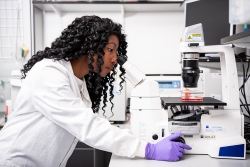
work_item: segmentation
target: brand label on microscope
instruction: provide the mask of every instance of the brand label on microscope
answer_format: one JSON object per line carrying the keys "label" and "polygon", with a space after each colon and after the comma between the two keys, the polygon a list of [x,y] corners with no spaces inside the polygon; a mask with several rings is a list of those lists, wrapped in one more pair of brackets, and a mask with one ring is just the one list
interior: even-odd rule
{"label": "brand label on microscope", "polygon": [[215,140],[216,139],[216,135],[200,135],[201,140],[202,139],[206,139]]}

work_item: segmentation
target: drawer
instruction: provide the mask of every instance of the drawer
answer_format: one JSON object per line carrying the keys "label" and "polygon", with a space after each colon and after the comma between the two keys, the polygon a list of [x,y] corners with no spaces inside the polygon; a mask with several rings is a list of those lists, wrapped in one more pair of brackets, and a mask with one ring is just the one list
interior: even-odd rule
{"label": "drawer", "polygon": [[74,150],[74,151],[71,156],[68,160],[67,165],[66,163],[66,167],[94,167],[94,150]]}

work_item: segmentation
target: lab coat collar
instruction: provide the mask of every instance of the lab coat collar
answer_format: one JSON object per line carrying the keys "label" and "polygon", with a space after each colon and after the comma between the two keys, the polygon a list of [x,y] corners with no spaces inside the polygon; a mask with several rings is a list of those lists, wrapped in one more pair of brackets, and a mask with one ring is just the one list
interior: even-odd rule
{"label": "lab coat collar", "polygon": [[[84,96],[86,99],[87,100],[91,102],[91,100],[89,96],[88,90],[86,85],[86,81],[84,77],[83,80],[83,84],[80,90],[81,91],[82,91]],[[66,69],[73,75],[74,75],[74,74],[71,63],[69,62],[71,61],[63,61],[63,63]],[[76,84],[78,85],[77,82]]]}

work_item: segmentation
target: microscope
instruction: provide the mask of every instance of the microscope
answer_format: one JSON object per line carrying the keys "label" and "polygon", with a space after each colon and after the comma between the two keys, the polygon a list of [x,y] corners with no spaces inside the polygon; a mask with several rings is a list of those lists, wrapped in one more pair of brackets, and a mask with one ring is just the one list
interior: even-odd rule
{"label": "microscope", "polygon": [[[131,117],[131,131],[140,139],[152,143],[156,143],[173,133],[182,132],[182,136],[175,141],[182,142],[192,147],[192,150],[187,150],[185,154],[207,154],[215,158],[245,159],[246,143],[244,137],[244,117],[240,111],[238,84],[238,78],[234,52],[231,45],[223,45],[205,46],[202,24],[198,24],[184,28],[180,45],[180,52],[182,55],[182,76],[184,87],[192,90],[188,93],[188,97],[193,93],[198,93],[193,89],[197,87],[199,76],[202,72],[199,68],[199,53],[218,53],[220,58],[222,81],[222,101],[217,100],[210,97],[206,97],[195,99],[187,99],[182,97],[160,97],[158,82],[145,79],[145,75],[134,65],[128,61],[125,57],[118,56],[118,63],[126,69],[126,77],[135,87],[131,93],[131,103],[130,107]],[[168,114],[168,108],[173,112],[170,118]],[[186,90],[182,90],[187,96]],[[203,106],[214,106],[209,108]]]}

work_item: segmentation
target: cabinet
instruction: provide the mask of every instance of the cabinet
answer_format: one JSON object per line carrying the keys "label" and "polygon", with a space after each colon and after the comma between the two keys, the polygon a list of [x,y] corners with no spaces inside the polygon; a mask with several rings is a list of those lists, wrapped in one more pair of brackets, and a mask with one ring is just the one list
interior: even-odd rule
{"label": "cabinet", "polygon": [[79,141],[74,151],[68,161],[66,167],[108,167],[109,165],[110,160],[111,156],[111,153],[89,147],[89,146]]}
{"label": "cabinet", "polygon": [[94,149],[90,150],[85,150],[75,149],[72,155],[69,159],[67,163],[66,167],[94,167]]}

